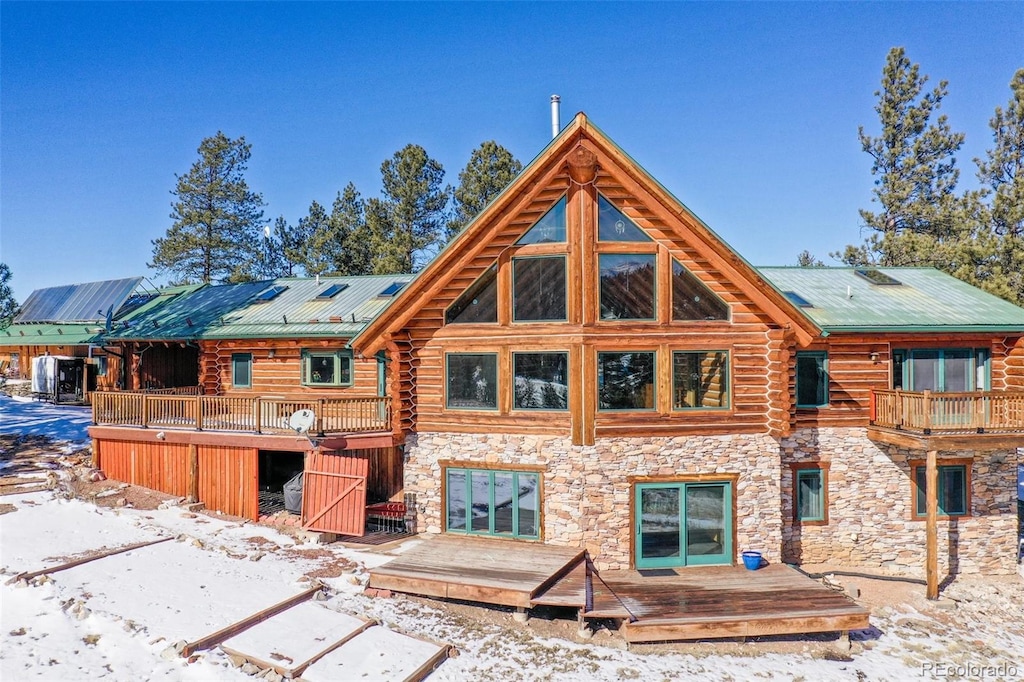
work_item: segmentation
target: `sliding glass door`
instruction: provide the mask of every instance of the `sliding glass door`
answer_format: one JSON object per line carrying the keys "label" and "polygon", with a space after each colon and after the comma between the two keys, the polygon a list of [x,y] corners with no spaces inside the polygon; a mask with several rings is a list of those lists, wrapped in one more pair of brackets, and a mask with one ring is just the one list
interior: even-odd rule
{"label": "sliding glass door", "polygon": [[695,482],[637,484],[635,491],[636,526],[635,531],[635,562],[637,569],[705,564],[728,564],[732,562],[732,484],[727,482]]}

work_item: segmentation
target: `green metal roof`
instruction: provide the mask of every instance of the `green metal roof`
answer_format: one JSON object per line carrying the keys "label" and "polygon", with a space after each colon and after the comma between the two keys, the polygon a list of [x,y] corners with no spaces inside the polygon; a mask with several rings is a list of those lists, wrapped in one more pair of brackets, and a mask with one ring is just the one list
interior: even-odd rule
{"label": "green metal roof", "polygon": [[793,292],[810,303],[812,307],[800,307],[801,311],[828,332],[847,331],[895,331],[918,332],[952,331],[963,332],[977,331],[1024,332],[1024,309],[1017,306],[933,268],[878,267],[873,269],[898,280],[900,284],[875,284],[855,272],[866,268],[824,267],[759,267],[759,272],[782,292]]}
{"label": "green metal roof", "polygon": [[[272,286],[284,289],[277,295],[265,301],[249,301],[224,315],[224,323],[210,326],[203,330],[201,337],[207,339],[260,338],[288,338],[325,336],[349,338],[354,336],[392,301],[394,297],[380,295],[394,283],[405,285],[413,278],[411,274],[361,276],[308,278],[281,278],[264,284],[264,290]],[[332,288],[341,288],[332,297],[319,297]]]}
{"label": "green metal roof", "polygon": [[184,288],[175,295],[168,294],[148,303],[124,320],[118,320],[106,338],[111,341],[186,341],[201,338],[208,329],[221,325],[225,315],[243,305],[268,287],[268,281],[218,285],[198,285]]}

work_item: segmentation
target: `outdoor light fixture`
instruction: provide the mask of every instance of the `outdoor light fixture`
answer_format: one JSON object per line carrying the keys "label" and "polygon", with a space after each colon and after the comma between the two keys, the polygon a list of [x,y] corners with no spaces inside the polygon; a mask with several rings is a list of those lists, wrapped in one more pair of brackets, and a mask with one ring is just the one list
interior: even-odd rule
{"label": "outdoor light fixture", "polygon": [[876,363],[879,361],[880,355],[877,351],[872,351],[869,355],[869,357],[871,361]]}
{"label": "outdoor light fixture", "polygon": [[276,353],[275,349],[271,348],[268,352],[268,358],[274,358]]}

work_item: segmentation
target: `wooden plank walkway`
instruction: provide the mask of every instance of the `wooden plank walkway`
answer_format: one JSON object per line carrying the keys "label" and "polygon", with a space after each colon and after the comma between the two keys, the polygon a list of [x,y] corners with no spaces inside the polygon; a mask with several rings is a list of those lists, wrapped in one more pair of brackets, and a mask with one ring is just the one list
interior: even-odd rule
{"label": "wooden plank walkway", "polygon": [[421,545],[405,552],[395,559],[370,571],[369,587],[430,596],[525,608],[531,607],[533,598],[544,592],[584,559],[586,550],[487,538],[474,538],[450,535],[425,537]]}

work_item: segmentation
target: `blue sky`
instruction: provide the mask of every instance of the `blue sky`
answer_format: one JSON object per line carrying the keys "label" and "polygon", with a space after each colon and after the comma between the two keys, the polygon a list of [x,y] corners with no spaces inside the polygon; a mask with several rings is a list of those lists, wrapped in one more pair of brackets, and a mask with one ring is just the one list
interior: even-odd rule
{"label": "blue sky", "polygon": [[726,3],[593,4],[261,3],[4,3],[0,10],[0,259],[11,266],[16,297],[22,300],[35,288],[141,274],[163,281],[147,268],[154,239],[166,233],[176,173],[187,173],[201,140],[219,130],[252,143],[248,183],[265,197],[267,219],[282,215],[294,224],[314,199],[326,204],[351,180],[365,197],[380,193],[379,164],[410,141],[419,144],[444,165],[450,184],[481,141],[495,138],[526,164],[550,141],[549,95],[561,94],[563,125],[580,109],[747,259],[757,265],[790,265],[804,248],[821,257],[861,238],[857,209],[871,205],[870,158],[858,148],[857,125],[876,133],[875,98],[887,50],[900,44],[932,79],[951,82],[943,110],[968,139],[959,157],[963,186],[975,186],[973,159],[992,144],[987,120],[1009,99],[1009,80],[1024,60],[1024,3]]}

